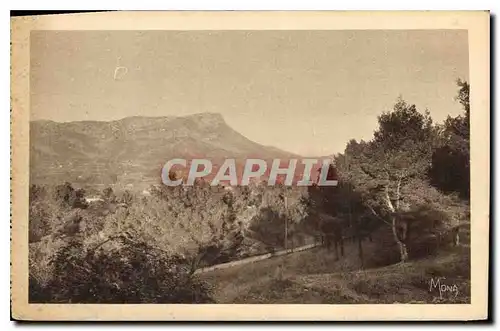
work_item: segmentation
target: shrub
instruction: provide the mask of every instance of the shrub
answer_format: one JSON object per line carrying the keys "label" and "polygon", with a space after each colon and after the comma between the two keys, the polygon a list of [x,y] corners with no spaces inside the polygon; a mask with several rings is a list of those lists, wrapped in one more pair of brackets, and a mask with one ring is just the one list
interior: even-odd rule
{"label": "shrub", "polygon": [[115,245],[111,249],[104,244],[93,248],[85,248],[81,241],[76,239],[70,241],[57,252],[52,259],[53,273],[51,280],[43,287],[34,279],[30,279],[30,288],[34,290],[30,295],[30,299],[34,302],[39,302],[45,300],[56,303],[207,303],[212,301],[208,287],[192,276],[187,261],[177,256],[168,255],[155,249],[143,242],[136,242],[124,236],[113,239]]}

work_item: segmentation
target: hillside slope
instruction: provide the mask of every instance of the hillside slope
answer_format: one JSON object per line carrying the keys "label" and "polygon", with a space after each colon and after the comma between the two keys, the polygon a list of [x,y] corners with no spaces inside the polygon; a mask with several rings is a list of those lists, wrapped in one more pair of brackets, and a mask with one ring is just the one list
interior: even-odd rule
{"label": "hillside slope", "polygon": [[[166,161],[173,158],[207,158],[212,160],[216,169],[227,157],[242,160],[249,158],[271,159],[276,158],[284,159],[297,158],[297,155],[253,142],[231,128],[219,114],[203,113],[182,117],[132,117],[110,122],[87,121],[60,123],[49,121],[32,121],[30,127],[30,166],[32,183],[59,183],[65,181],[76,183],[112,185],[117,184],[133,184],[144,186],[159,183],[161,170]],[[240,170],[242,165],[238,162]]]}
{"label": "hillside slope", "polygon": [[[283,303],[341,304],[348,303],[466,303],[470,302],[470,254],[468,245],[444,250],[437,255],[403,264],[396,264],[383,267],[361,270],[354,245],[347,245],[346,256],[337,262],[333,253],[323,248],[319,248],[250,264],[206,273],[200,276],[214,287],[216,302],[221,303],[258,303],[262,304]],[[444,284],[457,286],[458,293],[446,292],[440,294],[437,288],[430,289],[431,280],[436,281],[439,277]]]}

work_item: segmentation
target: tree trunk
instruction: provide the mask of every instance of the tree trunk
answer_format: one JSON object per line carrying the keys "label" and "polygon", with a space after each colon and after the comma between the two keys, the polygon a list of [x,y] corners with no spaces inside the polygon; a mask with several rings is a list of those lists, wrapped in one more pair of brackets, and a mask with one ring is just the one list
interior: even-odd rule
{"label": "tree trunk", "polygon": [[399,248],[400,254],[400,262],[406,262],[408,259],[408,255],[407,248],[405,243],[401,241],[398,235],[396,225],[396,216],[392,216],[392,231],[394,239],[397,244]]}
{"label": "tree trunk", "polygon": [[361,268],[365,267],[364,266],[364,260],[362,244],[362,240],[363,240],[361,236],[359,236],[358,239],[358,246],[359,256],[361,264]]}
{"label": "tree trunk", "polygon": [[[406,244],[399,238],[396,225],[397,221],[397,217],[393,214],[392,217],[391,224],[392,231],[394,239],[399,248],[400,254],[400,262],[405,263],[408,259],[408,254]],[[385,197],[387,205],[391,211],[393,213],[397,210],[393,205],[390,199],[388,191],[388,187],[386,187]],[[400,181],[398,182],[397,195],[397,200],[396,198],[397,207],[399,207],[399,191]]]}
{"label": "tree trunk", "polygon": [[[286,218],[285,219],[285,223],[284,240],[284,249],[287,250],[288,248],[288,222]],[[286,204],[285,205],[286,207]]]}
{"label": "tree trunk", "polygon": [[398,243],[400,251],[400,262],[405,263],[408,259],[408,254],[406,244],[402,243],[404,242],[399,241]]}
{"label": "tree trunk", "polygon": [[453,234],[454,234],[453,239],[454,246],[458,246],[460,242],[459,228],[458,227],[454,229]]}

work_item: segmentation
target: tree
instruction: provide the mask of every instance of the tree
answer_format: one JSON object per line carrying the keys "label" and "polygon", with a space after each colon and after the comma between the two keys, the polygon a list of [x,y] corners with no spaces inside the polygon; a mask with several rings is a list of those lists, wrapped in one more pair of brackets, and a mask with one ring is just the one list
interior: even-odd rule
{"label": "tree", "polygon": [[366,142],[357,142],[353,140],[349,142],[342,160],[336,159],[349,166],[349,170],[344,166],[344,173],[348,174],[348,180],[354,183],[362,201],[372,214],[391,227],[393,238],[399,249],[400,259],[403,263],[408,259],[407,240],[408,242],[407,223],[398,217],[399,212],[407,211],[410,207],[410,201],[409,196],[404,194],[404,188],[425,175],[427,168],[431,161],[432,147],[434,139],[432,121],[428,112],[424,114],[419,113],[414,105],[408,104],[400,97],[391,112],[384,113],[378,117],[379,128],[375,131],[373,140]]}
{"label": "tree", "polygon": [[[191,262],[192,272],[200,267],[217,262],[234,252],[240,226],[236,220],[232,197],[229,192],[215,192],[207,183],[199,182],[192,187],[180,186],[175,187],[161,186],[151,189],[151,196],[142,198],[141,202],[133,204],[107,216],[101,237],[108,238],[127,232],[157,248],[167,251],[169,254],[183,256]],[[101,240],[97,236],[96,241]]]}
{"label": "tree", "polygon": [[88,205],[85,200],[85,190],[81,189],[74,189],[70,183],[66,182],[60,185],[56,186],[54,194],[54,199],[61,205],[65,207],[76,208],[84,209],[88,207]]}
{"label": "tree", "polygon": [[275,186],[269,186],[261,192],[262,196],[258,209],[258,213],[253,220],[250,229],[253,238],[263,242],[268,246],[273,248],[280,247],[287,247],[290,242],[293,249],[294,243],[294,238],[299,232],[302,223],[307,216],[307,192],[306,188],[294,187],[290,187],[279,184]]}
{"label": "tree", "polygon": [[51,227],[51,218],[52,216],[48,206],[45,202],[47,194],[46,190],[44,187],[36,185],[31,185],[29,193],[29,242],[38,242],[43,237],[50,233]]}
{"label": "tree", "polygon": [[33,185],[30,186],[29,209],[29,242],[36,242],[42,239],[42,237],[49,235],[65,221],[63,215],[70,214],[72,210],[77,210],[86,209],[88,206],[84,198],[85,192],[83,189],[74,189],[70,183],[65,183],[54,187]]}
{"label": "tree", "polygon": [[470,193],[470,113],[469,93],[470,87],[468,83],[464,81],[458,80],[457,84],[459,88],[456,99],[460,102],[464,110],[464,114],[456,117],[448,116],[444,124],[440,127],[439,144],[432,154],[432,165],[429,170],[429,176],[433,185],[444,192],[457,192],[462,198],[468,200]]}
{"label": "tree", "polygon": [[470,86],[468,82],[460,79],[458,79],[457,82],[457,86],[460,88],[457,97],[457,99],[463,107],[465,111],[465,117],[467,120],[467,122],[469,122],[470,110]]}
{"label": "tree", "polygon": [[134,197],[130,191],[126,190],[122,193],[122,194],[119,199],[118,198],[119,203],[123,203],[124,204],[129,205],[133,202],[134,198]]}
{"label": "tree", "polygon": [[108,187],[104,189],[102,193],[103,195],[104,200],[110,203],[112,203],[116,202],[117,198],[112,188],[110,187]]}
{"label": "tree", "polygon": [[[362,242],[366,237],[371,237],[371,233],[381,222],[373,222],[373,217],[368,217],[368,212],[360,193],[354,189],[354,185],[351,180],[350,170],[345,155],[339,154],[334,157],[334,164],[331,165],[329,173],[334,174],[333,179],[338,180],[338,184],[332,187],[314,186],[309,187],[309,197],[311,201],[308,222],[316,228],[316,231],[320,233],[328,248],[329,248],[333,242],[337,254],[337,246],[340,246],[341,255],[343,255],[344,245],[344,239],[357,241],[360,260],[363,265],[363,253]],[[352,140],[349,144],[349,153],[359,153],[357,141]]]}

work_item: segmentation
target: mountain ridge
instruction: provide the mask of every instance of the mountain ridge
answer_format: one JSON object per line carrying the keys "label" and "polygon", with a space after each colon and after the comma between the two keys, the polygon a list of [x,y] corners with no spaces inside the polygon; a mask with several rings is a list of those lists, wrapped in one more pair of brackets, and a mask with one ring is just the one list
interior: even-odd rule
{"label": "mountain ridge", "polygon": [[200,113],[184,116],[163,116],[157,117],[133,116],[111,121],[87,121],[58,122],[50,120],[30,120],[30,182],[35,183],[57,183],[65,181],[91,185],[137,185],[142,187],[159,182],[162,165],[170,158],[208,158],[217,165],[227,158],[241,160],[249,158],[259,158],[267,160],[278,158],[285,160],[302,156],[275,147],[262,145],[247,138],[229,126],[220,113]]}

